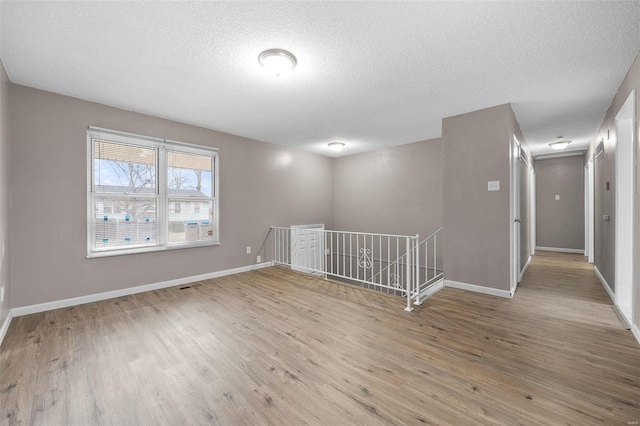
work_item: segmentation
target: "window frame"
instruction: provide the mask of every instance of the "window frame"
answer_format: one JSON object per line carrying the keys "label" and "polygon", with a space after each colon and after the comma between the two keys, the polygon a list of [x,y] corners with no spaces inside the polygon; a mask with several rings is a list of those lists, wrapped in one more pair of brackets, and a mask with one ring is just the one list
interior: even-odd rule
{"label": "window frame", "polygon": [[[86,258],[102,257],[200,247],[215,246],[220,245],[219,224],[219,149],[176,141],[145,136],[90,126],[87,131],[87,253]],[[169,214],[169,200],[183,197],[169,195],[168,169],[167,158],[169,152],[174,152],[212,157],[212,176],[211,197],[193,197],[193,201],[212,201],[212,218],[211,223],[214,228],[214,239],[206,240],[191,242],[168,242]],[[112,193],[94,192],[94,144],[97,140],[154,149],[156,153],[156,184],[155,193],[142,194]],[[157,243],[113,248],[95,248],[95,202],[97,198],[109,196],[127,198],[148,198],[156,200],[156,218],[157,226],[156,235]]]}

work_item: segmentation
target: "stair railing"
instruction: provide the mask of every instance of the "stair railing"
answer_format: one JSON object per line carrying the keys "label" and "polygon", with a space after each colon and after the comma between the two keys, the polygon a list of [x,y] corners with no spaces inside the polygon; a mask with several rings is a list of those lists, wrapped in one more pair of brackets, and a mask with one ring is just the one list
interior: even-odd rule
{"label": "stair railing", "polygon": [[438,265],[440,261],[438,242],[438,236],[442,228],[420,242],[418,236],[328,230],[310,227],[271,227],[273,253],[272,257],[274,264],[287,266],[293,269],[323,277],[347,282],[390,294],[405,297],[407,302],[406,311],[412,311],[411,300],[415,299],[415,304],[420,304],[421,296],[443,277],[442,269]]}

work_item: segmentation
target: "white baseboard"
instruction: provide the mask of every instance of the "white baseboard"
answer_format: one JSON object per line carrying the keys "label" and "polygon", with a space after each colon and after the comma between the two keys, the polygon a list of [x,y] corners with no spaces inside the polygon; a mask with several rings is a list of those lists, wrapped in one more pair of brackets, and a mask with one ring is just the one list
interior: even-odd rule
{"label": "white baseboard", "polygon": [[536,246],[536,250],[547,251],[557,252],[572,253],[583,254],[584,256],[584,249],[576,249],[564,248],[546,247]]}
{"label": "white baseboard", "polygon": [[6,334],[13,317],[13,313],[10,309],[9,312],[5,320],[0,329],[0,347]]}
{"label": "white baseboard", "polygon": [[444,288],[444,281],[445,280],[441,279],[440,280],[432,284],[421,292],[419,295],[419,302],[413,304],[419,305],[423,303],[422,302],[430,297],[436,293],[443,288]]}
{"label": "white baseboard", "polygon": [[530,255],[527,261],[522,269],[522,271],[520,272],[518,281],[520,282],[522,279],[525,273],[531,262],[532,258]]}
{"label": "white baseboard", "polygon": [[470,291],[476,292],[489,295],[507,298],[512,298],[512,294],[508,290],[504,290],[486,287],[473,284],[464,283],[450,280],[444,280],[444,287],[450,287]]}
{"label": "white baseboard", "polygon": [[593,268],[596,275],[599,279],[608,294],[612,301],[615,306],[616,301],[614,293],[605,279],[598,269],[596,265],[594,265]]}
{"label": "white baseboard", "polygon": [[14,317],[26,315],[79,305],[124,296],[156,290],[224,276],[240,273],[272,266],[272,262],[266,262],[258,264],[231,269],[177,279],[117,290],[94,294],[44,303],[15,308],[10,311]]}
{"label": "white baseboard", "polygon": [[640,345],[640,329],[634,324],[632,324],[631,329],[631,330],[633,334],[637,340]]}

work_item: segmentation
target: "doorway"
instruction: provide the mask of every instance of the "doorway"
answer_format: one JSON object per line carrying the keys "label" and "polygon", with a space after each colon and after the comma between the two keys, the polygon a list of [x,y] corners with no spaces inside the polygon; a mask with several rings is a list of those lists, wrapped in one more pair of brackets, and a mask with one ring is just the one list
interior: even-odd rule
{"label": "doorway", "polygon": [[584,188],[585,200],[585,256],[587,256],[589,263],[594,263],[594,238],[595,227],[594,219],[595,215],[594,208],[595,210],[594,193],[594,161],[591,157],[585,166]]}
{"label": "doorway", "polygon": [[511,257],[511,280],[510,293],[513,298],[520,278],[521,265],[520,256],[521,223],[520,212],[520,144],[514,134],[511,143],[511,202],[512,236],[511,240],[512,244]]}
{"label": "doorway", "polygon": [[529,204],[530,222],[530,252],[531,256],[535,255],[536,239],[536,179],[535,170],[532,164],[530,168],[530,200]]}
{"label": "doorway", "polygon": [[615,302],[619,310],[629,322],[633,323],[632,303],[634,258],[633,245],[634,187],[634,134],[636,111],[636,94],[635,89],[629,96],[615,118],[616,133],[615,170],[615,285],[614,289],[615,297]]}

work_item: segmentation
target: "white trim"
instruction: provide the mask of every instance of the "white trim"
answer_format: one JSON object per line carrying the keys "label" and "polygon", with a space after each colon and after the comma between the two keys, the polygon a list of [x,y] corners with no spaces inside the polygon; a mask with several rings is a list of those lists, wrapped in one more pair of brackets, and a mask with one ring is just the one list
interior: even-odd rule
{"label": "white trim", "polygon": [[160,245],[148,246],[144,247],[144,250],[140,249],[116,249],[105,251],[97,251],[86,255],[85,258],[89,259],[96,258],[135,254],[165,251],[180,249],[185,249],[201,247],[221,246],[221,242],[217,241],[212,243],[208,241],[197,241],[199,242],[189,243],[189,245],[165,245],[167,246]]}
{"label": "white trim", "polygon": [[531,262],[532,258],[530,255],[524,266],[521,272],[520,271],[519,280],[518,279],[519,283],[522,279],[525,273]]}
{"label": "white trim", "polygon": [[583,192],[584,196],[583,198],[584,204],[584,245],[585,249],[584,254],[585,256],[589,257],[589,199],[589,167],[587,162],[584,166],[584,173],[583,182],[584,188]]}
{"label": "white trim", "polygon": [[37,313],[104,300],[166,288],[219,277],[265,268],[273,265],[272,261],[251,265],[209,273],[139,286],[89,295],[21,307],[11,309],[14,317]]}
{"label": "white trim", "polygon": [[580,254],[584,254],[584,250],[582,249],[561,248],[552,247],[548,247],[536,246],[536,250],[547,251],[556,252],[573,253]]}
{"label": "white trim", "polygon": [[631,325],[631,330],[633,334],[640,345],[640,328],[639,328],[634,324]]}
{"label": "white trim", "polygon": [[126,142],[129,138],[141,139],[162,144],[178,145],[190,148],[219,151],[219,149],[202,145],[173,140],[150,136],[143,135],[121,131],[110,129],[94,126],[88,126],[88,130],[100,133],[107,133],[118,136],[122,141]]}
{"label": "white trim", "polygon": [[536,243],[537,222],[536,210],[537,206],[536,193],[536,178],[535,169],[531,167],[530,174],[530,203],[529,207],[530,221],[530,245],[531,255],[535,255]]}
{"label": "white trim", "polygon": [[420,305],[427,299],[435,294],[444,287],[444,279],[440,279],[423,290],[418,296],[419,301],[415,302],[414,301],[414,305]]}
{"label": "white trim", "polygon": [[9,312],[1,328],[0,329],[0,347],[2,343],[4,338],[5,337],[13,317],[13,310],[9,310]]}
{"label": "white trim", "polygon": [[510,223],[509,227],[510,231],[510,293],[514,294],[518,284],[518,278],[520,266],[520,254],[521,222],[517,222],[520,211],[519,177],[520,155],[521,146],[516,136],[512,134],[511,140],[509,145],[510,165],[509,195],[510,199]]}
{"label": "white trim", "polygon": [[548,153],[534,155],[534,160],[542,160],[558,158],[567,157],[578,156],[582,156],[586,153],[587,149],[580,149],[578,150],[564,151]]}
{"label": "white trim", "polygon": [[594,193],[595,189],[594,176],[594,161],[592,157],[587,163],[588,177],[588,197],[589,201],[588,210],[588,233],[589,231],[588,247],[585,251],[588,255],[588,263],[594,263],[595,255],[595,239],[594,235],[595,231],[595,202]]}
{"label": "white trim", "polygon": [[617,305],[613,305],[614,310],[615,310],[619,317],[621,322],[624,326],[626,329],[630,330],[631,328],[631,324],[630,320],[632,311],[630,307],[625,307]]}
{"label": "white trim", "polygon": [[450,280],[444,280],[444,286],[485,294],[495,296],[507,298],[512,298],[512,294],[508,290],[504,290],[486,287],[473,284],[464,283]]}
{"label": "white trim", "polygon": [[[616,305],[631,324],[635,320],[632,308],[634,301],[635,250],[634,241],[634,216],[635,212],[634,199],[636,140],[636,91],[632,90],[615,117],[615,138],[616,136],[614,177],[616,183],[614,187],[614,213],[615,217],[614,226],[614,242],[615,246],[614,255],[615,262],[614,271],[614,276],[616,295]],[[624,133],[620,130],[625,129],[629,131]]]}
{"label": "white trim", "polygon": [[608,294],[612,301],[615,306],[615,295],[614,293],[605,279],[598,269],[594,264],[593,268],[596,275],[599,279]]}

